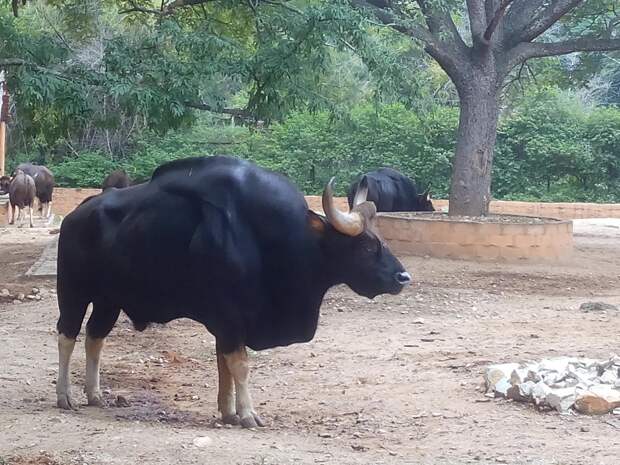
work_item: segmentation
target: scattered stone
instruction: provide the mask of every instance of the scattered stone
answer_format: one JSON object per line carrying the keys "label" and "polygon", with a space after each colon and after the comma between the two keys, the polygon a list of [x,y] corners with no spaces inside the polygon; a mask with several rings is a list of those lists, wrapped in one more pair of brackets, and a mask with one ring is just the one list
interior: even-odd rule
{"label": "scattered stone", "polygon": [[23,293],[19,293],[17,296],[17,300],[22,301],[25,299],[25,295]]}
{"label": "scattered stone", "polygon": [[498,397],[502,397],[507,398],[508,396],[508,391],[512,386],[507,378],[502,378],[501,380],[496,383],[494,388],[495,396]]}
{"label": "scattered stone", "polygon": [[534,387],[537,384],[533,381],[529,380],[523,383],[511,385],[507,392],[507,397],[510,399],[522,402],[527,402],[532,398],[532,394]]}
{"label": "scattered stone", "polygon": [[115,401],[115,405],[116,407],[125,408],[130,406],[130,404],[128,400],[123,396],[122,395],[118,395]]}
{"label": "scattered stone", "polygon": [[194,447],[195,446],[201,448],[207,447],[212,444],[212,440],[211,438],[207,436],[202,436],[204,437],[198,437],[193,440]]}
{"label": "scattered stone", "polygon": [[592,415],[600,415],[608,413],[615,409],[620,407],[620,391],[611,386],[602,384],[592,386],[589,390],[579,395],[575,401],[575,409],[582,413]]}
{"label": "scattered stone", "polygon": [[532,402],[540,408],[554,409],[562,414],[570,413],[571,409],[587,414],[605,414],[617,409],[620,415],[620,357],[614,355],[605,360],[563,357],[542,360],[538,363],[527,363],[523,364],[511,363],[492,365],[487,368],[484,375],[487,397],[501,397],[523,402]]}
{"label": "scattered stone", "polygon": [[608,384],[615,384],[618,380],[618,369],[608,369],[599,378],[601,383]]}
{"label": "scattered stone", "polygon": [[19,304],[23,302],[17,299],[15,299],[14,301],[13,299],[13,304]]}
{"label": "scattered stone", "polygon": [[0,296],[5,297],[9,297],[11,295],[9,290],[5,288],[1,290],[0,291]]}
{"label": "scattered stone", "polygon": [[36,287],[33,287],[31,291],[31,294],[36,295],[40,293],[40,289]]}
{"label": "scattered stone", "polygon": [[615,312],[619,311],[618,307],[614,305],[602,302],[585,302],[580,305],[580,310],[587,313],[592,312]]}
{"label": "scattered stone", "polygon": [[495,386],[503,379],[509,379],[511,375],[514,370],[519,368],[519,364],[515,363],[510,363],[506,364],[502,364],[492,365],[488,367],[484,375],[486,387],[488,392],[495,390]]}
{"label": "scattered stone", "polygon": [[546,401],[546,396],[551,392],[551,388],[548,386],[542,380],[536,383],[532,389],[531,397],[535,405],[544,405]]}
{"label": "scattered stone", "polygon": [[576,389],[568,387],[570,388],[553,389],[547,394],[546,399],[547,404],[552,408],[563,414],[568,413],[570,409],[573,405],[576,397],[575,390]]}

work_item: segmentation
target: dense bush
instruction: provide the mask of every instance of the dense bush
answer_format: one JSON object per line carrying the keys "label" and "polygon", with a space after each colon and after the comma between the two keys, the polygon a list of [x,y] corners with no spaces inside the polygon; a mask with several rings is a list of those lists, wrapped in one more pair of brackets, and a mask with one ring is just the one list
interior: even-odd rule
{"label": "dense bush", "polygon": [[592,201],[611,202],[620,200],[620,110],[616,108],[604,108],[585,105],[573,95],[547,89],[529,94],[509,113],[502,120],[499,131],[494,168],[494,195],[499,198],[522,200],[572,201]]}
{"label": "dense bush", "polygon": [[[430,184],[436,196],[446,197],[449,189],[451,155],[454,150],[455,133],[458,122],[458,109],[439,107],[430,113],[418,114],[398,104],[381,106],[365,105],[355,108],[347,119],[336,119],[328,112],[295,113],[284,122],[261,130],[253,130],[212,119],[202,119],[191,128],[171,132],[166,135],[148,134],[135,141],[131,154],[121,159],[113,159],[107,154],[89,152],[64,158],[61,162],[50,164],[61,186],[99,187],[103,178],[114,168],[123,168],[136,180],[148,179],[155,168],[166,161],[191,156],[225,154],[252,160],[262,166],[287,174],[305,193],[318,194],[331,176],[337,176],[337,189],[342,194],[355,176],[381,166],[391,166],[412,177],[423,188]],[[586,106],[572,95],[547,88],[525,96],[504,114],[500,126],[495,158],[493,187],[495,198],[521,200],[620,202],[620,109]],[[13,165],[27,157],[22,155],[11,160]]]}

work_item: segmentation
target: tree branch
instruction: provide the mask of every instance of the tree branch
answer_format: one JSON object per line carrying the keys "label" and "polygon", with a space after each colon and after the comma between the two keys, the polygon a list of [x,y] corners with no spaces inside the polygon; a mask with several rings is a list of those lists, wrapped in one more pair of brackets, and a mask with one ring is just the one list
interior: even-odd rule
{"label": "tree branch", "polygon": [[546,31],[561,18],[584,2],[584,0],[554,0],[544,9],[539,17],[535,17],[529,24],[518,39],[523,42],[528,42],[533,40],[538,37]]}
{"label": "tree branch", "polygon": [[474,42],[480,42],[487,27],[486,22],[486,14],[483,0],[466,0],[472,38]]}
{"label": "tree branch", "polygon": [[425,51],[430,54],[451,77],[456,78],[463,61],[459,59],[459,42],[444,43],[427,29],[404,21],[395,13],[389,8],[388,2],[380,0],[348,0],[354,7],[372,12],[377,19],[385,25],[405,35],[423,42]]}
{"label": "tree branch", "polygon": [[524,31],[540,9],[544,6],[545,0],[515,0],[510,9],[505,13],[504,26],[507,38],[512,38],[513,43],[519,43],[518,36]]}
{"label": "tree branch", "polygon": [[174,14],[175,10],[186,7],[201,5],[215,1],[216,0],[175,0],[168,4],[162,1],[160,9],[147,8],[136,4],[133,0],[129,2],[132,7],[119,11],[119,14],[137,13],[144,13],[165,16]]}
{"label": "tree branch", "polygon": [[497,27],[504,15],[507,8],[514,0],[502,0],[492,19],[487,28],[483,36],[486,43],[490,42],[492,36]]}
{"label": "tree branch", "polygon": [[206,103],[198,102],[185,102],[185,107],[216,113],[225,114],[240,118],[244,120],[253,120],[254,116],[246,109],[236,108],[220,108],[210,105]]}
{"label": "tree branch", "polygon": [[535,42],[527,44],[523,49],[522,53],[526,59],[538,57],[543,57],[563,55],[578,52],[611,51],[620,50],[620,38],[612,39],[607,39],[589,38],[585,37],[561,42],[549,43],[543,43]]}
{"label": "tree branch", "polygon": [[[425,44],[435,46],[436,41],[432,34],[428,30],[418,27],[403,24],[401,20],[391,10],[387,9],[387,5],[386,2],[376,2],[361,0],[350,0],[350,3],[355,7],[359,9],[364,9],[372,12],[383,24],[392,28],[404,34],[424,42]],[[377,6],[377,4],[382,4],[386,5],[385,7]]]}
{"label": "tree branch", "polygon": [[416,0],[416,2],[419,6],[420,10],[425,17],[429,29],[432,34],[438,35],[441,31],[445,31],[451,34],[457,46],[461,48],[462,53],[466,52],[467,46],[459,32],[449,12],[442,14],[434,8],[425,0]]}
{"label": "tree branch", "polygon": [[523,62],[532,58],[555,56],[568,54],[576,52],[587,52],[620,50],[620,38],[612,39],[603,39],[586,37],[566,41],[551,43],[534,42],[530,43],[521,43],[510,50],[507,54],[502,64],[498,67],[500,78],[509,74],[513,68]]}

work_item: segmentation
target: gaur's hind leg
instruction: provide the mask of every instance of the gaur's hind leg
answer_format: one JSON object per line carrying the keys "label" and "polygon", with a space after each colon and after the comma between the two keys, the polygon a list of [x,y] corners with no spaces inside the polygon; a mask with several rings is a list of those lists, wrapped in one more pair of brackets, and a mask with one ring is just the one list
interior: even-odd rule
{"label": "gaur's hind leg", "polygon": [[70,360],[74,347],[76,338],[79,333],[87,308],[89,301],[63,292],[59,289],[58,297],[60,316],[57,324],[58,336],[59,364],[58,376],[56,388],[58,407],[62,409],[77,409],[77,404],[71,399],[70,378]]}
{"label": "gaur's hind leg", "polygon": [[235,382],[236,400],[236,411],[240,418],[241,425],[245,428],[250,428],[258,426],[264,426],[264,423],[254,410],[253,403],[249,391],[249,368],[247,352],[245,346],[242,347],[230,353],[225,353],[224,358]]}
{"label": "gaur's hind leg", "polygon": [[93,307],[93,311],[87,323],[86,330],[85,351],[86,349],[86,384],[85,388],[88,401],[88,405],[97,406],[101,407],[105,405],[102,398],[100,387],[100,356],[104,343],[104,339],[110,332],[114,326],[120,314],[120,308],[102,301],[95,301]]}
{"label": "gaur's hind leg", "polygon": [[217,400],[218,404],[218,409],[221,414],[222,422],[225,424],[239,424],[240,420],[236,410],[234,387],[234,381],[224,356],[221,346],[216,342],[217,363],[218,371],[218,396]]}

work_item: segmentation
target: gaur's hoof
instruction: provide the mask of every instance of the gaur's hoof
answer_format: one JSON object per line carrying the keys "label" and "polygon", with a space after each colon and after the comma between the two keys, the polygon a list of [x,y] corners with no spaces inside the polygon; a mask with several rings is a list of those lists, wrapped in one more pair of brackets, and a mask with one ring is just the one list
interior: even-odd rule
{"label": "gaur's hoof", "polygon": [[58,395],[57,402],[57,407],[64,410],[78,410],[77,405],[71,399],[68,395]]}
{"label": "gaur's hoof", "polygon": [[221,422],[224,424],[232,425],[236,425],[240,424],[240,419],[238,415],[237,414],[234,414],[230,415],[222,416]]}
{"label": "gaur's hoof", "polygon": [[88,400],[88,406],[100,407],[101,408],[106,407],[106,402],[102,399],[101,395],[96,395],[91,397]]}
{"label": "gaur's hoof", "polygon": [[247,428],[264,427],[265,425],[264,421],[255,413],[251,413],[253,415],[242,418],[240,423],[243,428]]}

